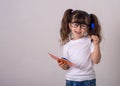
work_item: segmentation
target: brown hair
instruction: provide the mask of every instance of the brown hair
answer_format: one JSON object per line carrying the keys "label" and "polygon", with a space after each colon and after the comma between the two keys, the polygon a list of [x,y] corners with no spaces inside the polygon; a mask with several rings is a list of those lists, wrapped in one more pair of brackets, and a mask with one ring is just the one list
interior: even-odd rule
{"label": "brown hair", "polygon": [[[88,25],[88,35],[97,35],[99,38],[101,42],[102,37],[101,39],[101,27],[98,20],[97,16],[93,14],[88,14],[87,12],[79,10],[74,10],[73,12],[73,9],[67,9],[64,14],[61,22],[60,35],[61,39],[60,42],[61,40],[61,45],[63,45],[67,43],[71,38],[70,35],[71,32],[69,27],[69,23],[73,21],[71,20],[74,20],[74,22],[78,22],[83,23],[87,25]],[[94,28],[90,26],[92,25],[90,24],[93,24],[94,22]]]}

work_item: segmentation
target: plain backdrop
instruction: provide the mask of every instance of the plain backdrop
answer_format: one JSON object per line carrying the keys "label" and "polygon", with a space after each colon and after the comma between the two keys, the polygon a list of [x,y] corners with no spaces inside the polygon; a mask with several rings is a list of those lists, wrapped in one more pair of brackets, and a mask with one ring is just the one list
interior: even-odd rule
{"label": "plain backdrop", "polygon": [[89,14],[92,13],[97,15],[100,21],[102,28],[103,39],[101,43],[101,46],[102,58],[100,63],[94,66],[95,67],[97,82],[97,86],[120,86],[120,66],[119,68],[120,62],[120,26],[120,9],[119,11],[120,0],[0,0],[0,86],[65,86],[65,79],[64,79],[66,71],[65,71],[58,67],[58,66],[57,62],[53,60],[48,56],[48,52],[50,52],[58,56],[62,56],[62,48],[60,45],[59,40],[60,38],[59,33],[61,20],[63,16],[64,11],[69,8],[83,10],[88,12]]}

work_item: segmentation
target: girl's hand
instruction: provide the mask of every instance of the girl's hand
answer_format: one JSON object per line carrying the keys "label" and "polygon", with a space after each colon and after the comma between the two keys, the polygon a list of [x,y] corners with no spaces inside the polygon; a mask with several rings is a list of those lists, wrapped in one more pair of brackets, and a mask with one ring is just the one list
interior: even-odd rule
{"label": "girl's hand", "polygon": [[69,65],[67,63],[64,59],[59,59],[58,62],[59,66],[63,69],[65,70],[69,69]]}
{"label": "girl's hand", "polygon": [[100,43],[98,42],[100,41],[98,36],[97,35],[93,35],[90,37],[95,45]]}

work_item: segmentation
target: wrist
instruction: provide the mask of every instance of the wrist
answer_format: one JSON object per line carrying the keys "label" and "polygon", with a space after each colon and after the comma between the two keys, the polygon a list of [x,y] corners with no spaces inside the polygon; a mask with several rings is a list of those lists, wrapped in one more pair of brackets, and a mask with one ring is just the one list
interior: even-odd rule
{"label": "wrist", "polygon": [[93,42],[94,46],[100,46],[99,42]]}

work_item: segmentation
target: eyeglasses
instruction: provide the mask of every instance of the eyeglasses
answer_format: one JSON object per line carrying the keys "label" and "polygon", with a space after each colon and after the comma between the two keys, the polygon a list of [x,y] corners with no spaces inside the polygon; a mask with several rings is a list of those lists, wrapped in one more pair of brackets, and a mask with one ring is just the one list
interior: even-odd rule
{"label": "eyeglasses", "polygon": [[74,22],[72,22],[71,25],[73,28],[77,28],[80,24],[80,28],[82,29],[86,29],[88,26],[85,24],[78,23]]}

